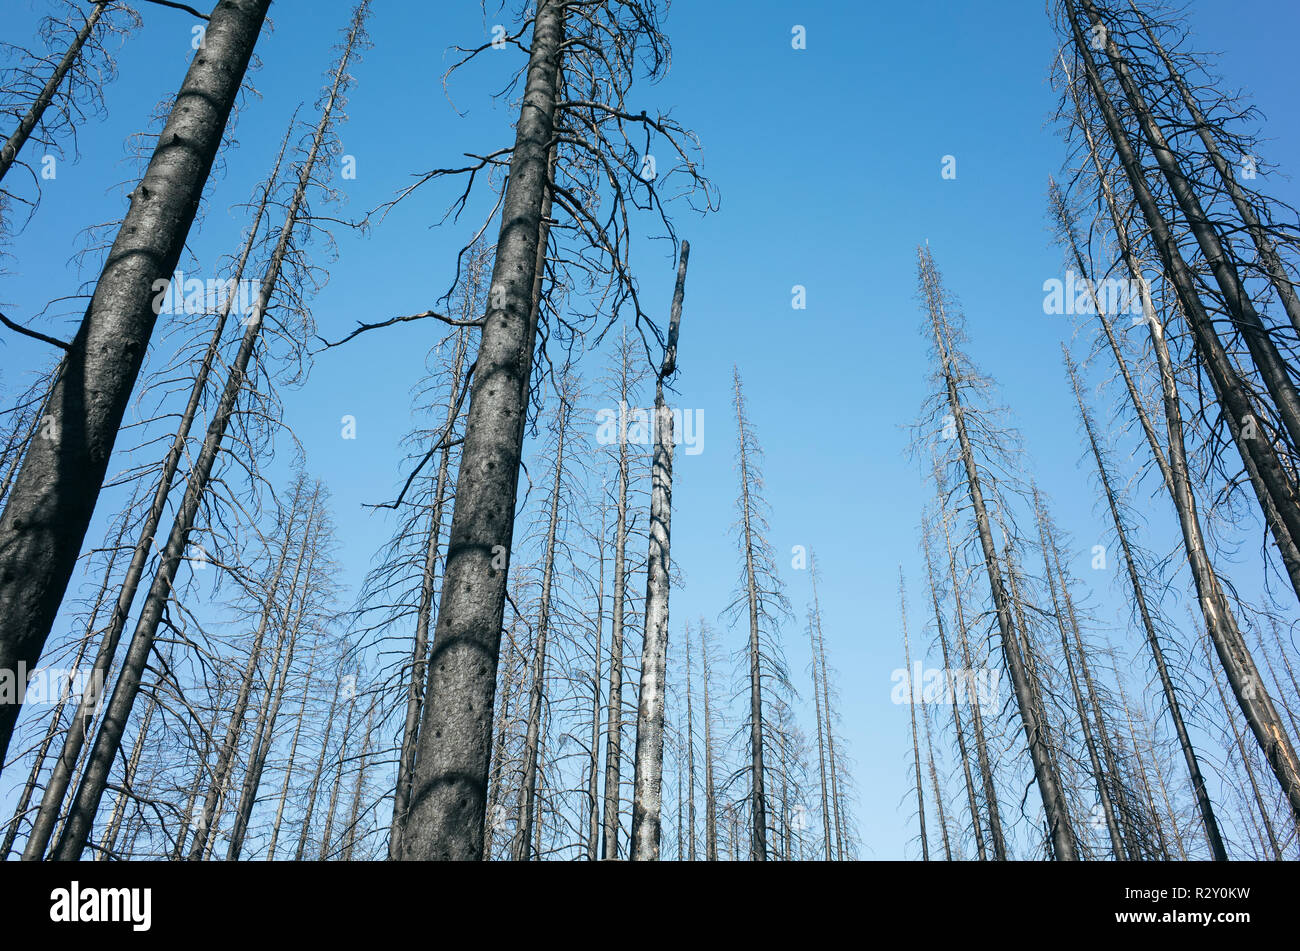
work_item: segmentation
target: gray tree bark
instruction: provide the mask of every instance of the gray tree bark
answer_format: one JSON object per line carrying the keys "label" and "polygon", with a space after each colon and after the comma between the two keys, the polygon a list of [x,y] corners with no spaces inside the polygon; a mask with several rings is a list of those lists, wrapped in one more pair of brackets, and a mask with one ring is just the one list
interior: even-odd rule
{"label": "gray tree bark", "polygon": [[[210,17],[204,45],[195,55],[143,180],[136,188],[85,315],[42,410],[49,437],[34,439],[12,488],[0,524],[0,670],[36,665],[64,595],[96,503],[119,428],[157,319],[153,305],[155,281],[171,280],[271,0],[221,0]],[[4,760],[20,708],[17,703],[0,706],[0,763]]]}
{"label": "gray tree bark", "polygon": [[682,241],[665,351],[656,382],[655,433],[645,617],[637,727],[631,845],[631,860],[655,860],[659,859],[666,678],[670,584],[670,541],[674,420],[663,394],[664,382],[674,374],[689,254],[689,242]]}
{"label": "gray tree bark", "polygon": [[1048,825],[1048,832],[1057,860],[1074,860],[1077,856],[1059,779],[1045,744],[1032,687],[1017,642],[1017,635],[984,500],[982,485],[964,418],[964,413],[942,323],[942,306],[937,274],[927,249],[919,249],[923,284],[925,288],[931,325],[951,410],[954,417],[967,484],[996,611],[1005,656]]}
{"label": "gray tree bark", "polygon": [[[520,461],[536,327],[535,290],[544,198],[548,192],[549,159],[565,28],[565,7],[559,0],[540,0],[536,11],[527,78],[505,196],[488,309],[476,364],[460,465],[438,621],[429,663],[429,676],[418,741],[410,810],[402,845],[402,859],[478,860],[484,857],[484,829],[496,677]],[[498,566],[497,555],[505,551],[505,563]]]}

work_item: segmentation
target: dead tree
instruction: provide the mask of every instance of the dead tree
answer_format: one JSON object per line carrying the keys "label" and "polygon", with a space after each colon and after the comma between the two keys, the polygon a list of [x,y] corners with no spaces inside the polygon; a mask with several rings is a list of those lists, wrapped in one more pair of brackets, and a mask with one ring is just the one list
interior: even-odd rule
{"label": "dead tree", "polygon": [[[685,132],[668,119],[625,113],[622,100],[639,66],[647,64],[652,78],[664,68],[667,46],[658,26],[658,8],[651,0],[601,0],[595,4],[570,0],[542,0],[513,38],[531,32],[528,65],[513,149],[493,152],[463,171],[469,174],[509,162],[510,173],[501,205],[501,225],[487,311],[473,377],[442,597],[431,653],[410,810],[401,858],[482,859],[486,802],[492,735],[491,715],[514,526],[515,501],[538,329],[543,317],[558,331],[563,323],[539,288],[548,269],[555,275],[558,255],[546,251],[549,238],[576,238],[570,260],[576,273],[605,275],[615,314],[625,302],[636,309],[638,325],[648,326],[625,262],[626,218],[620,212],[603,222],[594,218],[590,196],[605,192],[618,209],[632,205],[632,191],[642,191],[659,211],[658,186],[642,175],[631,139],[617,140],[634,129],[660,139],[691,181],[700,180],[685,150]],[[604,55],[612,37],[621,37],[618,56]],[[494,553],[506,551],[507,565],[494,564]],[[466,61],[490,46],[467,51]],[[607,310],[589,321],[614,318]],[[435,171],[420,181],[447,174]]]}
{"label": "dead tree", "polygon": [[791,689],[779,638],[779,622],[791,613],[776,571],[774,553],[767,539],[768,526],[760,465],[761,451],[749,419],[738,369],[733,368],[733,402],[737,423],[737,466],[740,484],[737,503],[739,517],[736,527],[742,565],[739,589],[727,612],[733,618],[746,617],[748,638],[745,654],[748,709],[745,726],[748,736],[748,764],[736,774],[749,776],[748,807],[751,837],[749,855],[752,861],[768,860],[768,800],[765,752],[766,747],[764,708],[765,681],[776,691]]}
{"label": "dead tree", "polygon": [[[0,635],[0,668],[14,670],[37,663],[63,597],[93,512],[122,419],[158,315],[153,308],[155,282],[170,279],[181,252],[271,0],[220,0],[210,17],[204,45],[195,55],[147,172],[133,193],[132,202],[75,338],[70,342],[41,415],[50,420],[50,438],[32,441],[0,518],[0,615],[9,619]],[[0,761],[5,756],[19,710],[18,703],[0,707]]]}
{"label": "dead tree", "polygon": [[[1222,236],[1207,215],[1137,84],[1121,50],[1095,3],[1069,1],[1062,10],[1083,74],[1163,265],[1227,423],[1247,469],[1254,472],[1252,484],[1266,492],[1260,506],[1284,554],[1300,539],[1300,505],[1275,443],[1293,451],[1300,443],[1300,400],[1286,366],[1222,242]],[[1235,696],[1294,813],[1300,817],[1300,762],[1269,697],[1199,540],[1187,539],[1188,554],[1211,636]],[[1216,299],[1243,338],[1281,427],[1275,438],[1258,438],[1254,423],[1262,414],[1246,389],[1214,327],[1194,275],[1180,251],[1169,221],[1158,205],[1131,138],[1104,83],[1080,18],[1081,14],[1093,32],[1100,29],[1102,53],[1172,195],[1211,270],[1219,292]],[[1168,418],[1174,411],[1169,391],[1173,377],[1157,344]],[[1170,452],[1181,439],[1181,421],[1168,420],[1179,432],[1170,432]],[[1151,307],[1152,335],[1158,337],[1155,312]]]}
{"label": "dead tree", "polygon": [[929,848],[925,822],[925,811],[916,716],[916,706],[921,700],[919,695],[921,684],[915,681],[908,640],[905,590],[902,569],[900,565],[899,574],[899,588],[900,606],[903,628],[906,678],[905,682],[908,686],[908,703],[912,737],[916,800],[923,861],[929,861]]}
{"label": "dead tree", "polygon": [[[436,585],[439,561],[445,554],[444,527],[449,488],[454,475],[456,433],[463,422],[463,389],[461,383],[472,341],[469,327],[457,327],[454,333],[453,354],[444,368],[447,383],[441,429],[418,435],[421,446],[431,438],[440,460],[431,486],[432,498],[416,511],[428,510],[428,527],[425,533],[415,606],[415,632],[411,649],[410,670],[406,675],[406,703],[389,840],[389,858],[397,858],[409,804],[417,737],[427,675],[426,665],[430,631],[436,606]],[[460,320],[472,322],[486,299],[485,283],[488,249],[476,245],[471,249],[460,301]],[[395,550],[378,573],[374,589],[382,605],[392,603],[395,586],[404,583],[393,576],[399,558]],[[392,546],[397,550],[408,537],[417,536],[418,527],[408,522],[399,529]],[[404,614],[390,615],[383,622],[396,623],[404,619]],[[443,342],[437,348],[440,355]]]}
{"label": "dead tree", "polygon": [[645,619],[638,712],[631,847],[631,860],[657,860],[659,855],[665,692],[670,580],[670,527],[674,438],[674,420],[664,396],[664,385],[676,372],[676,357],[690,247],[688,241],[682,241],[664,356],[656,378],[654,454]]}
{"label": "dead tree", "polygon": [[953,352],[952,320],[937,270],[927,248],[918,248],[921,291],[925,300],[938,363],[937,374],[942,391],[941,405],[946,405],[957,442],[965,478],[963,487],[972,508],[1001,635],[1004,659],[1011,678],[1055,857],[1059,860],[1074,860],[1077,856],[1060,781],[1045,739],[1044,726],[1035,710],[1038,706],[1023,655],[1020,650],[1007,584],[992,532],[979,466],[967,422],[968,408],[960,395],[965,371]]}
{"label": "dead tree", "polygon": [[1130,540],[1122,503],[1114,488],[1107,460],[1098,441],[1093,422],[1084,398],[1077,369],[1063,345],[1064,359],[1075,395],[1080,418],[1121,550],[1135,608],[1160,681],[1164,703],[1174,727],[1185,762],[1201,821],[1213,858],[1218,861],[1227,861],[1227,856],[1204,777],[1182,713],[1182,708],[1156,627],[1155,615],[1149,604],[1138,561]]}
{"label": "dead tree", "polygon": [[291,241],[303,214],[307,194],[335,121],[335,113],[350,79],[347,71],[352,59],[364,42],[364,27],[370,0],[363,0],[354,10],[352,21],[305,158],[299,165],[296,186],[287,208],[276,246],[266,267],[255,302],[200,451],[188,478],[185,494],[170,533],[92,751],[88,768],[56,853],[60,858],[72,861],[82,850],[105,786],[108,773],[138,689],[140,674],[153,646],[164,608],[171,596],[174,579],[187,550],[190,535],[238,398],[245,388],[250,361],[263,330],[273,294],[279,289]]}

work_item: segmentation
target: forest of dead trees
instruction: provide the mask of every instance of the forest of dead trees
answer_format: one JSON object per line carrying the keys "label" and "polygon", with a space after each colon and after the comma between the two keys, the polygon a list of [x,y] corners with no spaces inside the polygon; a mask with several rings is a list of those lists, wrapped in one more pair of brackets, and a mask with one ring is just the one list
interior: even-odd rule
{"label": "forest of dead trees", "polygon": [[[105,90],[146,15],[194,27],[194,55],[184,76],[158,77],[156,113],[139,117],[126,212],[113,223],[78,222],[91,278],[69,298],[82,313],[66,340],[42,313],[0,313],[4,336],[33,339],[47,358],[0,378],[0,699],[1,859],[592,860],[847,860],[865,857],[874,825],[901,820],[861,811],[839,693],[890,690],[879,671],[837,672],[833,643],[892,633],[824,613],[815,552],[790,577],[773,542],[759,419],[748,408],[743,367],[732,368],[726,436],[734,454],[734,505],[715,526],[730,536],[732,596],[708,618],[669,613],[682,577],[672,558],[674,460],[692,421],[673,384],[692,367],[691,249],[683,224],[719,207],[695,133],[669,108],[641,110],[671,59],[662,0],[536,0],[497,35],[456,48],[451,73],[505,45],[517,72],[501,96],[516,120],[473,154],[416,157],[413,183],[373,210],[344,209],[339,187],[350,89],[365,84],[372,0],[338,5],[338,43],[317,53],[324,84],[265,141],[242,143],[264,160],[218,261],[194,261],[189,242],[242,112],[262,108],[252,85],[271,0],[49,2],[39,33],[3,45],[0,254],[30,264],[49,251],[23,242],[41,207],[43,156],[74,160],[78,128],[103,118]],[[1012,415],[969,356],[964,315],[928,243],[916,248],[917,318],[930,351],[929,395],[913,428],[913,455],[933,500],[917,516],[923,577],[899,578],[902,677],[895,699],[909,710],[906,816],[924,860],[1300,858],[1300,657],[1292,632],[1300,607],[1300,297],[1294,284],[1300,233],[1295,210],[1268,196],[1252,110],[1210,72],[1182,22],[1143,0],[1052,0],[1062,161],[1043,208],[1060,248],[1075,335],[1060,355],[1060,385],[1076,403],[1081,492],[1092,493],[1106,537],[1083,547],[1059,528]],[[390,498],[372,507],[389,532],[359,590],[341,586],[329,480],[301,452],[283,400],[321,362],[414,321],[428,345]],[[460,253],[429,265],[448,290],[401,313],[357,313],[354,326],[318,327],[312,312],[344,230],[384,242],[386,216],[418,190],[450,194]],[[1129,620],[1119,631],[1099,620],[1075,565],[1108,559]],[[646,237],[671,247],[672,269],[632,264]],[[1240,548],[1257,550],[1264,577],[1240,577]],[[175,283],[181,264],[216,280]]]}

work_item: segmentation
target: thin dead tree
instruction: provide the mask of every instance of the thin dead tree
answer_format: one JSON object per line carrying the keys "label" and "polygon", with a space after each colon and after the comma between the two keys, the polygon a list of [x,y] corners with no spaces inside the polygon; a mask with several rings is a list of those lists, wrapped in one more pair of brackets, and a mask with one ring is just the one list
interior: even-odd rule
{"label": "thin dead tree", "polygon": [[1077,854],[1060,779],[1048,748],[1033,685],[1020,646],[1001,560],[995,545],[979,467],[967,420],[968,408],[960,395],[964,371],[954,354],[953,321],[940,278],[928,248],[918,248],[920,282],[938,362],[938,377],[957,442],[965,478],[963,487],[972,508],[1001,635],[1004,660],[1010,674],[1035,777],[1043,805],[1050,843],[1057,860],[1075,860]]}
{"label": "thin dead tree", "polygon": [[[1284,556],[1300,537],[1300,505],[1278,449],[1278,442],[1290,452],[1300,445],[1300,397],[1268,328],[1263,323],[1215,224],[1211,221],[1136,82],[1115,35],[1092,0],[1067,0],[1061,11],[1087,86],[1101,117],[1179,305],[1236,446],[1257,490],[1262,489],[1261,509]],[[1236,699],[1294,813],[1300,818],[1300,762],[1249,652],[1200,539],[1185,539],[1206,623]],[[1081,17],[1093,35],[1131,113],[1203,257],[1207,260],[1219,293],[1215,298],[1242,337],[1281,427],[1275,438],[1262,438],[1259,401],[1251,398],[1213,324],[1193,273],[1161,208],[1105,82]],[[1157,343],[1172,455],[1182,439],[1180,412],[1171,398],[1173,371],[1165,365],[1167,349]],[[1154,308],[1144,296],[1153,338],[1161,337]],[[1185,493],[1189,482],[1175,478],[1175,492]],[[1180,506],[1185,528],[1192,501]]]}
{"label": "thin dead tree", "polygon": [[690,246],[682,240],[664,355],[656,380],[654,447],[645,619],[637,727],[631,847],[631,860],[658,860],[662,795],[663,748],[670,583],[670,528],[674,439],[674,419],[664,395],[664,384],[674,376]]}
{"label": "thin dead tree", "polygon": [[1116,493],[1107,459],[1099,442],[1093,421],[1085,400],[1078,371],[1067,349],[1062,346],[1066,368],[1071,380],[1080,418],[1121,550],[1135,608],[1161,685],[1162,695],[1181,749],[1204,832],[1213,857],[1217,861],[1227,861],[1227,856],[1205,780],[1184,717],[1176,688],[1161,643],[1153,610],[1149,603],[1138,560],[1130,540],[1121,499]]}
{"label": "thin dead tree", "polygon": [[913,757],[917,810],[923,861],[929,861],[929,845],[926,833],[925,810],[915,706],[921,701],[921,683],[914,679],[907,628],[907,616],[905,591],[902,567],[899,567],[899,593],[903,632],[906,677],[905,682],[908,687],[908,704],[914,757]]}
{"label": "thin dead tree", "polygon": [[184,497],[174,521],[118,679],[90,755],[90,761],[56,852],[60,859],[73,860],[82,852],[139,685],[140,675],[152,649],[165,608],[173,594],[173,582],[188,547],[189,538],[237,402],[246,385],[250,362],[263,331],[273,296],[281,284],[293,237],[306,213],[305,203],[318,161],[322,159],[350,80],[348,67],[365,42],[365,21],[369,11],[369,0],[363,0],[354,9],[348,31],[305,156],[299,166],[297,181],[274,249],[264,271],[259,291],[203,442],[202,448],[189,474]]}
{"label": "thin dead tree", "polygon": [[768,526],[760,465],[761,450],[748,415],[738,368],[733,368],[733,402],[737,423],[737,467],[739,478],[737,537],[740,547],[742,569],[738,592],[726,611],[734,618],[744,617],[748,623],[744,681],[749,702],[745,726],[748,739],[748,763],[736,774],[749,776],[748,808],[751,837],[749,855],[752,861],[765,861],[770,857],[768,843],[768,803],[765,749],[767,743],[764,710],[765,681],[776,691],[789,689],[789,679],[779,641],[779,621],[791,613],[776,570],[774,553],[767,539]]}
{"label": "thin dead tree", "polygon": [[[143,180],[138,185],[77,334],[67,346],[57,377],[41,411],[49,438],[32,440],[11,490],[0,523],[0,615],[7,619],[0,636],[0,668],[32,667],[41,654],[69,581],[97,501],[117,434],[158,316],[153,306],[155,282],[169,280],[179,259],[271,0],[220,0],[209,19],[203,46],[195,55]],[[0,760],[4,759],[19,711],[17,703],[0,706]]]}

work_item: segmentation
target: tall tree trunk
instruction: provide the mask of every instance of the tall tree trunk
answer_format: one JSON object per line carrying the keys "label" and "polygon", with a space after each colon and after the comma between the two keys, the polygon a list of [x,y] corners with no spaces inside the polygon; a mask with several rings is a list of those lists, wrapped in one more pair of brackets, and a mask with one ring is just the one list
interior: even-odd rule
{"label": "tall tree trunk", "polygon": [[737,372],[734,382],[739,435],[741,496],[742,539],[745,561],[745,588],[749,626],[748,657],[749,691],[750,801],[751,835],[750,860],[764,862],[767,858],[767,830],[764,764],[763,709],[758,594],[754,547],[754,528],[752,523],[751,490],[746,432],[740,399],[740,380]]}
{"label": "tall tree trunk", "polygon": [[534,646],[523,776],[519,796],[519,819],[511,853],[515,861],[528,861],[537,793],[536,789],[545,688],[548,639],[551,621],[551,601],[556,559],[557,533],[563,485],[565,444],[570,422],[570,394],[564,389],[558,394],[557,425],[557,448],[554,462],[537,629]]}
{"label": "tall tree trunk", "polygon": [[[1246,421],[1253,418],[1252,407],[1197,294],[1195,280],[1151,194],[1126,133],[1098,75],[1091,53],[1071,10],[1070,23],[1087,78],[1163,262],[1165,271],[1177,290],[1185,316],[1243,459],[1255,466],[1293,543],[1300,534],[1300,506],[1272,446],[1265,446],[1262,438],[1246,438]],[[1197,525],[1189,535],[1189,521],[1196,522],[1189,480],[1175,478],[1176,495],[1188,496],[1179,507],[1187,548],[1209,632],[1239,705],[1295,815],[1300,816],[1300,762],[1268,695],[1213,571]],[[1220,284],[1230,311],[1237,321],[1294,444],[1299,444],[1300,410],[1291,420],[1293,390],[1284,368],[1274,365],[1275,351],[1249,301],[1235,280],[1237,275],[1218,247],[1217,239],[1177,168],[1177,163],[1147,111],[1112,40],[1107,39],[1107,55],[1158,159]],[[1163,331],[1152,307],[1147,319],[1160,362],[1172,456],[1182,444],[1181,412],[1171,391],[1174,381]],[[1091,0],[1083,0],[1093,24],[1101,21]],[[1179,461],[1171,460],[1177,476]]]}
{"label": "tall tree trunk", "polygon": [[58,858],[73,861],[82,851],[106,782],[108,769],[117,749],[139,685],[139,678],[153,645],[165,606],[172,593],[172,583],[183,556],[239,394],[243,389],[251,359],[302,209],[317,161],[323,149],[336,106],[348,77],[347,69],[363,27],[366,5],[363,1],[354,17],[346,46],[333,75],[333,83],[313,135],[311,147],[299,171],[298,182],[287,209],[278,240],[261,283],[259,293],[193,470],[154,578],[93,749],[88,769],[58,848]]}
{"label": "tall tree trunk", "polygon": [[[978,856],[981,861],[987,860],[987,851],[981,822],[976,789],[972,773],[961,716],[959,698],[953,690],[950,696],[954,726],[967,794],[968,804]],[[950,672],[954,669],[950,657],[950,651],[941,608],[929,540],[929,526],[927,524],[923,544],[929,588],[945,670]],[[966,698],[973,706],[980,701],[971,690]],[[968,675],[974,673],[968,668]],[[958,596],[954,590],[954,597]]]}
{"label": "tall tree trunk", "polygon": [[626,552],[628,537],[628,497],[630,481],[630,465],[625,416],[630,384],[629,356],[625,350],[620,353],[620,385],[617,507],[616,513],[608,709],[606,733],[605,796],[603,825],[604,859],[611,860],[618,859],[621,822],[621,781],[623,718],[624,628],[627,571]]}
{"label": "tall tree trunk", "polygon": [[[496,677],[533,349],[537,329],[535,279],[538,275],[544,198],[548,195],[549,156],[560,75],[566,9],[561,0],[538,0],[526,85],[503,205],[489,304],[476,363],[458,477],[443,588],[419,735],[410,810],[401,850],[403,859],[479,860],[484,857],[484,829]],[[496,568],[496,553],[505,548],[507,564]]]}
{"label": "tall tree trunk", "polygon": [[[41,411],[44,435],[31,442],[0,521],[0,669],[19,670],[36,665],[61,603],[98,498],[115,441],[157,318],[155,282],[171,280],[271,0],[221,0],[210,17],[203,47],[195,55],[143,180],[136,188],[85,315]],[[0,705],[0,763],[4,760],[21,705]]]}
{"label": "tall tree trunk", "polygon": [[659,859],[666,677],[670,584],[670,539],[674,419],[664,397],[663,385],[676,371],[676,356],[689,254],[689,242],[682,241],[665,351],[656,382],[655,434],[645,616],[636,742],[631,848],[631,860],[655,860]]}
{"label": "tall tree trunk", "polygon": [[44,854],[66,795],[75,765],[82,754],[88,729],[102,701],[102,690],[115,659],[121,636],[132,609],[149,556],[155,549],[157,533],[201,403],[205,395],[212,368],[218,358],[225,329],[247,266],[258,239],[272,192],[278,182],[280,170],[290,137],[290,128],[283,139],[274,167],[266,181],[246,240],[232,275],[231,291],[223,301],[193,382],[188,399],[155,485],[152,501],[140,529],[134,549],[94,662],[93,674],[82,696],[42,799],[41,815],[33,832],[26,857],[31,858]]}
{"label": "tall tree trunk", "polygon": [[1010,673],[1055,855],[1058,860],[1074,860],[1076,856],[1073,834],[1067,817],[1063,792],[1047,749],[1032,690],[1016,641],[1017,635],[983,496],[983,491],[965,421],[944,330],[941,326],[942,310],[937,274],[927,249],[921,249],[919,253],[933,332],[951,411],[954,416],[966,480],[996,611],[1007,666]]}

